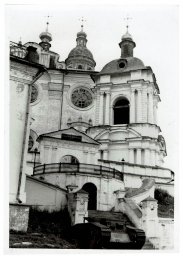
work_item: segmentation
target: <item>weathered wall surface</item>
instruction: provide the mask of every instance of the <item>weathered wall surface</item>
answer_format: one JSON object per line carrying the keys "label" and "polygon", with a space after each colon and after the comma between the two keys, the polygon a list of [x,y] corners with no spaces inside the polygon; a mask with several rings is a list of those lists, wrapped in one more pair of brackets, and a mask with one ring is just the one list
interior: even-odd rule
{"label": "weathered wall surface", "polygon": [[159,218],[159,234],[160,238],[159,249],[173,249],[174,247],[174,220],[169,218]]}
{"label": "weathered wall surface", "polygon": [[[30,84],[38,69],[33,67],[28,66],[12,61],[11,60],[10,75],[10,125],[11,129],[10,130],[10,146],[9,144],[10,152],[10,176],[9,174],[10,180],[10,202],[16,202],[16,192],[17,194],[19,176],[21,161],[23,144],[25,144],[25,150],[24,154],[26,154],[28,146],[29,126],[30,115],[26,116],[26,108],[28,97],[28,91]],[[24,203],[26,199],[24,191],[25,183],[25,172],[24,174],[25,166],[25,158],[24,156],[23,169],[23,173],[21,181],[20,200]],[[24,142],[25,123],[27,117],[27,136]]]}
{"label": "weathered wall surface", "polygon": [[9,229],[11,230],[25,232],[27,231],[29,216],[29,206],[25,205],[14,204],[10,204],[9,211]]}

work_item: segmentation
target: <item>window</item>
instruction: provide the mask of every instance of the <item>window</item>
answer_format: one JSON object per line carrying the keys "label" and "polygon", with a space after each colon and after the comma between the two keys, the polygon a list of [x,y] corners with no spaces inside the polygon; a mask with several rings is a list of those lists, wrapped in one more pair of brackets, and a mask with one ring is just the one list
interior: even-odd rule
{"label": "window", "polygon": [[75,164],[79,164],[79,162],[77,158],[71,155],[66,155],[61,158],[61,163],[66,163]]}
{"label": "window", "polygon": [[125,98],[121,98],[117,100],[113,108],[114,114],[114,124],[128,124],[129,122],[129,101]]}
{"label": "window", "polygon": [[124,68],[126,65],[126,63],[124,62],[120,62],[119,65],[120,68]]}
{"label": "window", "polygon": [[78,65],[78,69],[83,69],[82,65]]}
{"label": "window", "polygon": [[34,144],[34,141],[32,137],[33,136],[29,136],[28,147],[28,151],[32,151],[30,150],[32,149]]}
{"label": "window", "polygon": [[84,108],[89,106],[92,102],[92,95],[88,89],[84,88],[79,88],[75,89],[72,93],[71,98],[72,103],[76,106],[80,108]]}
{"label": "window", "polygon": [[30,102],[32,103],[36,101],[38,96],[38,90],[37,89],[33,84],[31,94],[31,98]]}

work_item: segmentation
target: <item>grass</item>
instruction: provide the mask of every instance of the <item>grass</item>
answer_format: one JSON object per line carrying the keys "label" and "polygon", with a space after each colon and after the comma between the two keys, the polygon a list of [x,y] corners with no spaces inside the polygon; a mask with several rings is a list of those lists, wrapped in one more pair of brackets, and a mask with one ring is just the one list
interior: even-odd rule
{"label": "grass", "polygon": [[[73,242],[70,238],[71,237],[70,230],[71,224],[69,214],[67,209],[56,211],[51,213],[47,211],[39,211],[41,210],[31,208],[30,210],[28,228],[27,233],[16,232],[14,231],[10,231],[10,235],[9,248],[37,248],[68,249],[72,249],[77,248]],[[22,242],[30,242],[30,245],[22,244]]]}

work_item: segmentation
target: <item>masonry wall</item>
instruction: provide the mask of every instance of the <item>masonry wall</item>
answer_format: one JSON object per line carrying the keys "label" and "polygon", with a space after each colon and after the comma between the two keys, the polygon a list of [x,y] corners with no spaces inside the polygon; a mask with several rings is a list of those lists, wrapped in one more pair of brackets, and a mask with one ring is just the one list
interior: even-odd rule
{"label": "masonry wall", "polygon": [[27,176],[25,189],[27,194],[27,199],[26,203],[42,210],[44,209],[45,210],[54,211],[62,209],[66,206],[67,202],[66,197],[66,191],[60,189],[56,187],[51,186],[47,184],[41,183],[41,181],[37,181],[28,177]]}
{"label": "masonry wall", "polygon": [[[37,73],[38,69],[15,62],[11,60],[10,75],[10,128],[11,126],[10,133],[10,146],[9,144],[10,152],[10,181],[9,185],[10,191],[10,203],[16,202],[16,195],[18,187],[20,169],[22,153],[23,143],[25,143],[25,150],[24,154],[26,154],[28,146],[29,124],[30,119],[30,115],[26,116],[26,108],[28,97],[28,93],[29,85],[32,81],[33,77]],[[23,166],[22,170],[23,172],[21,180],[20,199],[22,202],[26,202],[26,198],[24,190],[25,186],[25,156],[24,158]],[[25,121],[28,116],[27,123],[27,136],[24,142],[25,125]]]}

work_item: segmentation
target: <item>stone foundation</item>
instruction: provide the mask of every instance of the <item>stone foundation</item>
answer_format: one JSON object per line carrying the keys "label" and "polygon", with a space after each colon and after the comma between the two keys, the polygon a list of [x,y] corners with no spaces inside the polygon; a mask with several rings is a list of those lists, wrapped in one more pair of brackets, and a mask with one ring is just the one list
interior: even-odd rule
{"label": "stone foundation", "polygon": [[9,229],[15,231],[27,232],[29,216],[29,211],[30,207],[28,205],[22,204],[10,204],[9,209]]}

